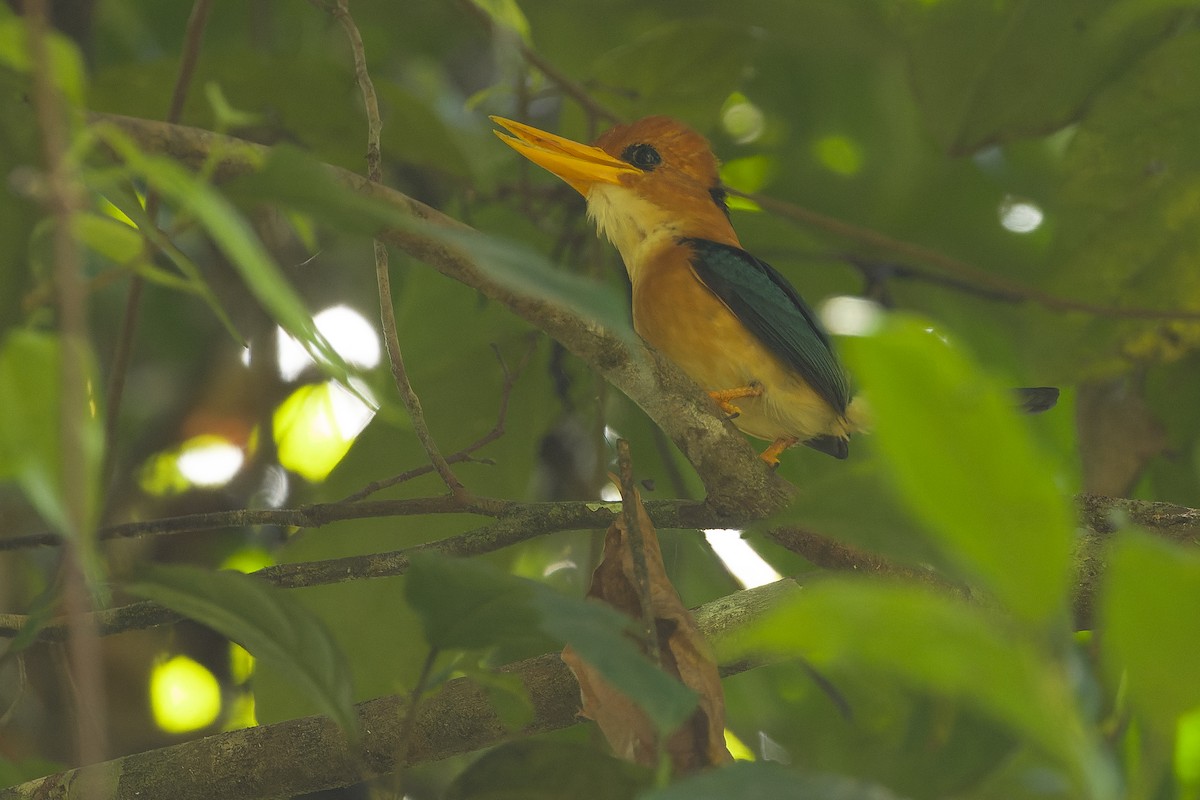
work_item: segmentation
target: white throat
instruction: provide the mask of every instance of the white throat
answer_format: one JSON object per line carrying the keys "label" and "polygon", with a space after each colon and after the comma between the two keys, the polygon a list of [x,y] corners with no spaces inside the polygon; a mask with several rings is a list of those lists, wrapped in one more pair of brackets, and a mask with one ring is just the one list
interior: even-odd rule
{"label": "white throat", "polygon": [[667,211],[644,199],[627,187],[610,184],[595,184],[587,195],[588,215],[594,222],[599,232],[605,235],[620,252],[632,282],[638,284],[640,268],[659,248],[673,241],[679,234],[678,224]]}

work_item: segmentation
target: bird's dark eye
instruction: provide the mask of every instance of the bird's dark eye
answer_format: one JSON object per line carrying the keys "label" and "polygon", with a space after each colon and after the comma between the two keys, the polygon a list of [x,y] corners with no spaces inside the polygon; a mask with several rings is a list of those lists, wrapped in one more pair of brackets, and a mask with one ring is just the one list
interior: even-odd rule
{"label": "bird's dark eye", "polygon": [[623,152],[621,158],[634,166],[647,171],[652,170],[661,163],[662,159],[658,151],[650,144],[641,143],[628,146]]}

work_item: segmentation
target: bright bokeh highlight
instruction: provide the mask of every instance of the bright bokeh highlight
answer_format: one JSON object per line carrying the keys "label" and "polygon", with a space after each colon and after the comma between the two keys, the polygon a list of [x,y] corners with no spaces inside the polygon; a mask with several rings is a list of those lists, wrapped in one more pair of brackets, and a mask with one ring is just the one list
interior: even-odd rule
{"label": "bright bokeh highlight", "polygon": [[175,448],[157,453],[145,461],[139,473],[139,484],[146,493],[156,496],[179,494],[193,488],[218,488],[225,485],[236,475],[243,465],[245,456],[243,449],[222,436],[211,434],[203,434],[187,440]]}
{"label": "bright bokeh highlight", "polygon": [[835,296],[824,302],[820,308],[820,316],[823,323],[831,333],[848,336],[868,336],[874,334],[883,322],[883,309],[875,302],[858,297],[844,296]]}
{"label": "bright bokeh highlight", "polygon": [[[321,311],[313,319],[316,328],[347,364],[369,369],[378,365],[381,358],[381,346],[378,334],[368,320],[356,310],[344,305],[336,305]],[[295,380],[309,366],[315,362],[302,344],[280,328],[277,333],[277,364],[280,376],[285,381]]]}
{"label": "bright bokeh highlight", "polygon": [[240,470],[244,460],[244,454],[241,448],[229,441],[214,435],[203,435],[188,440],[181,446],[177,464],[180,473],[190,484],[200,487],[218,487],[227,484]]}
{"label": "bright bokeh highlight", "polygon": [[765,131],[765,115],[759,107],[747,99],[745,95],[735,92],[727,100],[721,112],[721,124],[727,135],[739,144],[749,144],[759,139]]}
{"label": "bright bokeh highlight", "polygon": [[1040,228],[1044,220],[1044,214],[1040,207],[1030,201],[1018,200],[1010,196],[1006,196],[998,208],[1001,225],[1006,229],[1015,233],[1030,233]]}
{"label": "bright bokeh highlight", "polygon": [[180,655],[156,663],[152,671],[149,688],[151,709],[155,722],[159,728],[169,733],[179,734],[194,731],[211,725],[217,718],[221,709],[221,691],[217,679],[207,668],[190,658]]}
{"label": "bright bokeh highlight", "polygon": [[720,560],[739,583],[746,588],[753,588],[780,580],[782,576],[761,557],[742,537],[742,531],[733,529],[712,529],[704,531],[706,539]]}
{"label": "bright bokeh highlight", "polygon": [[304,385],[295,390],[275,411],[273,422],[278,458],[281,465],[312,482],[322,481],[344,457],[357,437],[374,416],[374,409],[358,395],[373,404],[373,398],[365,385],[356,385],[357,396],[338,382],[330,380],[323,383]]}

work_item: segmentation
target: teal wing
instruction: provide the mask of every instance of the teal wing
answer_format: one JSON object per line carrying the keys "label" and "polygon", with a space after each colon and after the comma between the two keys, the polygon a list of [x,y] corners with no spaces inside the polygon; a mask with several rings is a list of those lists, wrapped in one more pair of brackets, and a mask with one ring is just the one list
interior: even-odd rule
{"label": "teal wing", "polygon": [[702,281],[768,349],[799,374],[837,413],[844,413],[850,399],[849,380],[834,351],[828,335],[813,312],[787,280],[774,268],[739,248],[699,238],[685,238],[680,241],[692,251],[691,264]]}

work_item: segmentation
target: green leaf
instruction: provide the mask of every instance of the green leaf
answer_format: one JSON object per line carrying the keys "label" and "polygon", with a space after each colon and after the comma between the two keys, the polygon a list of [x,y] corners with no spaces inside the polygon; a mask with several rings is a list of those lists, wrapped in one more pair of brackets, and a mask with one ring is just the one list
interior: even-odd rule
{"label": "green leaf", "polygon": [[[1068,145],[1062,164],[1060,232],[1048,259],[1053,266],[1047,287],[1051,292],[1098,304],[1158,309],[1194,309],[1200,302],[1200,275],[1195,266],[1200,256],[1200,226],[1194,224],[1200,196],[1200,109],[1194,101],[1194,87],[1200,83],[1200,31],[1179,36],[1147,56],[1097,98]],[[1108,366],[1116,358],[1169,361],[1200,345],[1200,325],[1193,321],[1114,321],[1096,317],[1075,321],[1069,342],[1063,342],[1063,320],[1046,319],[1047,335],[1054,334],[1061,361],[1075,357],[1075,369]]]}
{"label": "green leaf", "polygon": [[689,717],[696,707],[697,699],[695,693],[653,665],[632,642],[626,631],[632,621],[609,606],[586,600],[567,598],[545,587],[540,587],[535,597],[535,605],[541,612],[543,629],[549,634],[572,646],[581,657],[610,683],[639,704],[663,734],[673,731]]}
{"label": "green leaf", "polygon": [[406,598],[421,619],[429,644],[444,649],[479,649],[511,642],[512,638],[528,637],[535,628],[572,647],[613,685],[639,704],[664,733],[675,729],[695,710],[695,694],[651,663],[626,633],[633,621],[608,606],[561,594],[543,585],[503,573],[475,560],[451,559],[428,553],[414,556],[407,575]]}
{"label": "green leaf", "polygon": [[323,624],[288,594],[242,573],[210,570],[184,565],[158,565],[142,571],[136,580],[124,588],[132,594],[148,599],[209,627],[241,645],[253,655],[285,675],[328,716],[350,735],[357,735],[357,718],[352,699],[352,680],[349,664]]}
{"label": "green leaf", "polygon": [[728,766],[691,776],[664,788],[642,794],[638,800],[728,800],[733,797],[742,800],[877,800],[898,800],[898,796],[884,786],[838,775],[826,775],[800,772],[772,762],[751,762],[741,761]]}
{"label": "green leaf", "polygon": [[636,337],[630,321],[627,299],[610,286],[595,280],[574,274],[556,266],[537,251],[518,243],[469,231],[426,226],[420,229],[423,234],[436,238],[467,253],[485,273],[512,291],[525,296],[538,299],[589,317],[612,333],[631,341]]}
{"label": "green leaf", "polygon": [[535,631],[540,619],[532,605],[533,584],[513,577],[473,560],[453,560],[428,554],[420,554],[413,557],[406,581],[405,589],[407,600],[420,617],[428,645],[442,649],[482,649],[516,638],[528,637]]}
{"label": "green leaf", "polygon": [[[49,30],[46,34],[46,44],[48,51],[50,71],[55,85],[67,100],[76,105],[83,105],[87,83],[84,62],[78,48],[71,39],[55,30]],[[0,17],[0,64],[23,73],[30,73],[33,69],[28,44],[27,24],[22,17],[5,15]]]}
{"label": "green leaf", "polygon": [[490,751],[477,759],[455,779],[445,793],[446,800],[575,800],[580,797],[592,800],[633,800],[640,788],[650,785],[651,777],[649,770],[625,762],[583,744],[542,740],[524,740],[507,743]]}
{"label": "green leaf", "polygon": [[[943,0],[939,2],[897,2],[896,23],[906,44],[911,80],[927,126],[947,153],[969,154],[986,145],[1024,135],[1041,134],[1067,124],[1114,73],[1153,46],[1167,31],[1172,9],[1143,17],[1119,31],[1100,23],[1111,3],[1088,0],[1003,0],[989,3]],[[1048,66],[1053,72],[1053,79],[1046,79]]]}
{"label": "green leaf", "polygon": [[633,339],[627,300],[610,286],[566,272],[529,247],[464,228],[454,228],[428,223],[382,201],[365,196],[334,180],[325,167],[295,148],[279,147],[273,149],[260,171],[234,181],[230,189],[234,197],[285,206],[313,215],[326,225],[351,233],[371,236],[386,227],[412,232],[445,244],[468,255],[483,272],[512,291],[558,305],[588,316],[614,333]]}
{"label": "green leaf", "polygon": [[1067,669],[1014,629],[1010,620],[923,588],[866,581],[833,579],[814,583],[751,626],[721,655],[722,660],[759,652],[801,656],[819,669],[864,669],[880,671],[925,692],[963,702],[1011,728],[1016,734],[1051,755],[1080,787],[1088,787],[1092,797],[1111,796],[1113,777],[1077,707]]}
{"label": "green leaf", "polygon": [[1200,663],[1200,556],[1193,550],[1146,535],[1130,534],[1122,535],[1109,554],[1100,604],[1100,616],[1104,662],[1115,684],[1123,678],[1131,704],[1160,736],[1173,737],[1180,717],[1200,707],[1200,682],[1186,678]]}
{"label": "green leaf", "polygon": [[[15,479],[30,502],[54,529],[66,536],[77,538],[93,527],[98,510],[99,476],[103,454],[103,429],[94,401],[73,410],[73,422],[79,433],[82,486],[64,486],[62,439],[62,343],[57,336],[33,331],[15,330],[0,345],[0,478]],[[84,499],[84,530],[79,530],[68,512],[67,491],[83,493]],[[78,347],[87,392],[94,392],[96,385],[96,372],[89,351]]]}
{"label": "green leaf", "polygon": [[911,318],[895,317],[877,335],[847,339],[845,349],[855,373],[863,384],[873,420],[877,448],[906,503],[927,526],[933,542],[970,579],[981,582],[1011,610],[1026,620],[1044,621],[1064,612],[1073,528],[1073,510],[1056,485],[1054,473],[1034,445],[1025,423],[1017,414],[1011,392],[982,376],[959,347],[945,345],[927,324]]}

